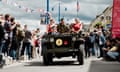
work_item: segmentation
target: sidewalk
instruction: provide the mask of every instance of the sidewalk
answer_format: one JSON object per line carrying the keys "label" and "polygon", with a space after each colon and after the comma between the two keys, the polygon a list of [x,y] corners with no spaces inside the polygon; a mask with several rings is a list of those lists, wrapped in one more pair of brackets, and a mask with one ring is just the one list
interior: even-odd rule
{"label": "sidewalk", "polygon": [[5,63],[3,67],[3,68],[7,68],[19,65],[23,65],[22,64],[27,62],[31,62],[37,59],[35,58],[28,60],[26,55],[25,57],[24,55],[24,59],[20,60],[15,61],[17,60],[12,60],[12,58],[10,57],[4,57]]}

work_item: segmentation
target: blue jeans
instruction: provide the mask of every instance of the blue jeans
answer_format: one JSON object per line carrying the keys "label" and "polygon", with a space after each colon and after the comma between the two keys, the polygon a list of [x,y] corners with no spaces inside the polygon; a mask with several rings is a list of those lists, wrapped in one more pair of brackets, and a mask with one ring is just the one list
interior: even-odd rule
{"label": "blue jeans", "polygon": [[4,49],[5,43],[5,41],[4,43],[2,39],[0,42],[0,53],[2,53]]}
{"label": "blue jeans", "polygon": [[2,54],[3,52],[5,54],[6,52],[8,56],[9,54],[9,50],[8,49],[9,45],[9,41],[8,40],[4,40],[6,41],[3,41],[1,46],[2,50]]}
{"label": "blue jeans", "polygon": [[0,40],[0,53],[2,53],[2,40]]}
{"label": "blue jeans", "polygon": [[114,59],[118,58],[116,57],[120,55],[119,54],[118,52],[109,52],[111,51],[107,52],[107,55],[113,59]]}
{"label": "blue jeans", "polygon": [[32,52],[31,48],[32,50],[31,43],[27,42],[23,42],[23,46],[21,52],[21,56],[24,55],[24,51],[26,50],[26,54],[28,55],[29,59],[32,58]]}
{"label": "blue jeans", "polygon": [[10,55],[13,59],[14,61],[16,58],[16,50],[12,49],[11,51],[10,49]]}

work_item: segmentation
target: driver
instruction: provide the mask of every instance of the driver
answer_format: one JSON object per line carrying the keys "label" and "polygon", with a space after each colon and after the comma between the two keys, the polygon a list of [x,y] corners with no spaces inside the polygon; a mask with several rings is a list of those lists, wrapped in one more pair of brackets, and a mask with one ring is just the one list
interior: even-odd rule
{"label": "driver", "polygon": [[64,33],[69,32],[69,28],[65,25],[63,17],[60,21],[60,24],[57,25],[57,32],[62,33]]}

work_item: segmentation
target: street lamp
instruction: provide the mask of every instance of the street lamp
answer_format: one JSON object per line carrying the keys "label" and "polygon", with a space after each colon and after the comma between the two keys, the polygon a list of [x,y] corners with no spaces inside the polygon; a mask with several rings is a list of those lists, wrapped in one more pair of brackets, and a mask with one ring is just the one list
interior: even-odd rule
{"label": "street lamp", "polygon": [[[58,6],[58,22],[60,22],[61,16],[61,4],[60,0],[59,0],[57,4]],[[67,11],[67,10],[66,6],[64,10]],[[52,12],[54,9],[54,7],[52,7]]]}
{"label": "street lamp", "polygon": [[49,0],[47,0],[47,12],[46,17],[47,25],[49,23],[49,19],[48,15],[49,11]]}
{"label": "street lamp", "polygon": [[[59,0],[58,5],[58,22],[60,22],[61,12],[61,5],[60,7],[61,3],[60,5],[60,0]],[[52,12],[54,9],[55,8],[52,8]]]}
{"label": "street lamp", "polygon": [[59,1],[58,12],[58,21],[60,24],[60,0]]}

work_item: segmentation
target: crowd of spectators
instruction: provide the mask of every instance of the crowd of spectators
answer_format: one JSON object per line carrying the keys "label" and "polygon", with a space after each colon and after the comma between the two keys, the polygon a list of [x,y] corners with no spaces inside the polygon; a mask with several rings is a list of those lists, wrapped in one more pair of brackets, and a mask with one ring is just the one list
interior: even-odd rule
{"label": "crowd of spectators", "polygon": [[111,32],[111,28],[107,29],[101,25],[96,25],[94,31],[92,32],[87,32],[85,35],[85,57],[90,57],[90,55],[97,56],[97,58],[102,58],[102,60],[108,60],[106,61],[111,60],[120,61],[120,38],[119,37],[113,38]]}
{"label": "crowd of spectators", "polygon": [[35,29],[32,31],[29,30],[27,25],[21,24],[18,22],[17,23],[15,18],[16,17],[14,17],[9,14],[4,14],[6,15],[0,14],[0,54],[1,54],[5,57],[11,57],[14,63],[14,61],[15,61],[24,59],[24,55],[28,56],[28,58],[29,60],[37,56],[37,55],[40,56],[40,37],[41,39],[40,34],[40,30],[39,28]]}

